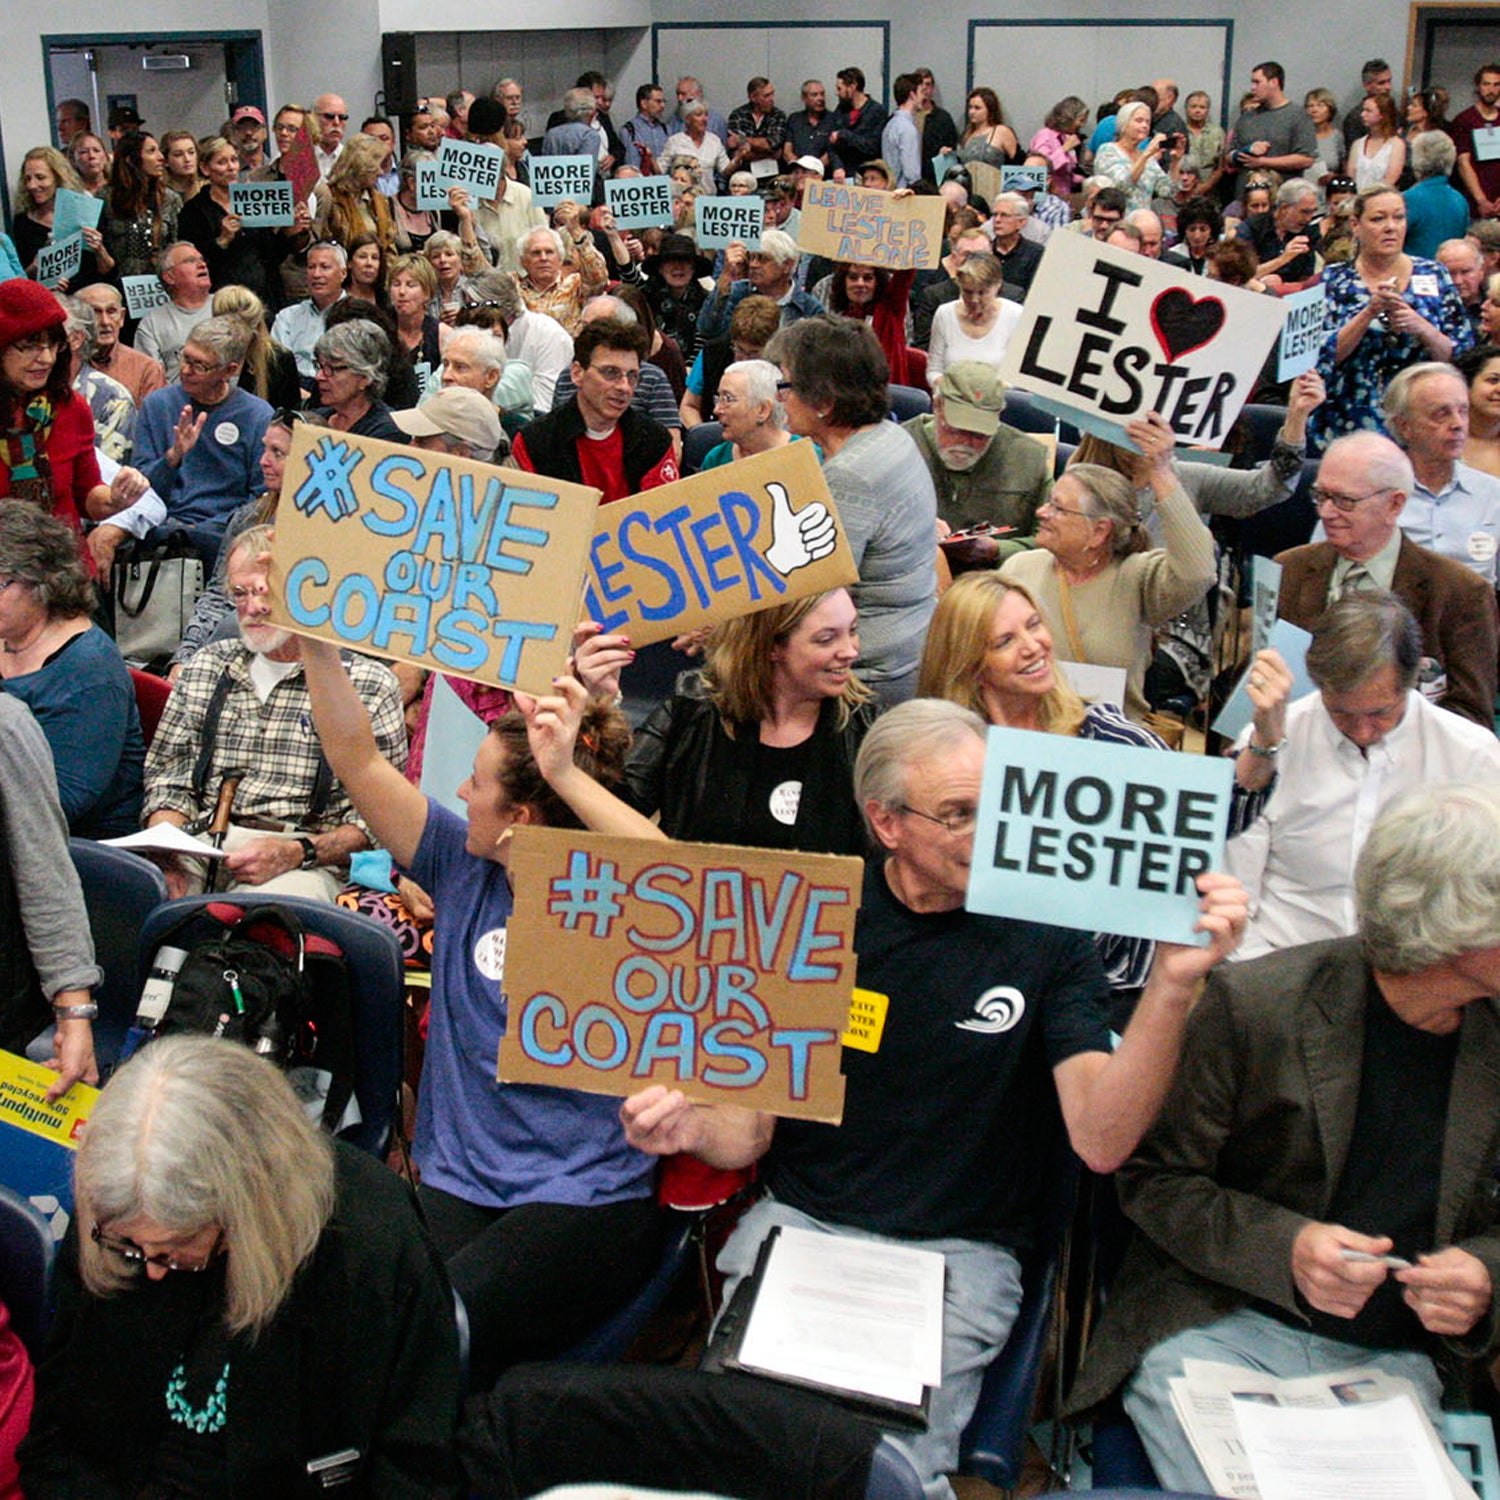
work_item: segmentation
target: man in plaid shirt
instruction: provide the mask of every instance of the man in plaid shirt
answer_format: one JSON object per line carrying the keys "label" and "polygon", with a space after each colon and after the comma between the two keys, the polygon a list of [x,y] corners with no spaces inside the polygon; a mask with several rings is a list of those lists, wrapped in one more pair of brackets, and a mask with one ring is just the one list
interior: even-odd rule
{"label": "man in plaid shirt", "polygon": [[[168,822],[200,834],[213,818],[225,780],[241,774],[226,837],[226,886],[332,900],[345,880],[350,855],[372,844],[366,826],[327,767],[313,725],[297,638],[266,622],[270,607],[267,574],[261,555],[269,547],[269,528],[257,527],[243,533],[228,562],[228,584],[239,618],[240,639],[213,642],[191,657],[174,687],[148,753],[143,817],[147,826]],[[368,658],[350,656],[347,669],[368,711],[380,750],[399,769],[406,761],[406,737],[400,689],[390,669]],[[205,874],[199,861],[168,855],[163,864],[170,894],[177,897],[201,888]]]}

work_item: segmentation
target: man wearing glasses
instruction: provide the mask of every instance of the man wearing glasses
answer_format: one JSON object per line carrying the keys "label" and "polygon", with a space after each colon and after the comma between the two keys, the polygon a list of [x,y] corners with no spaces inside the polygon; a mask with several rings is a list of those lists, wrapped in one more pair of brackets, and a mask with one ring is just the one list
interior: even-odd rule
{"label": "man wearing glasses", "polygon": [[1329,605],[1345,594],[1363,589],[1387,590],[1397,595],[1412,613],[1421,632],[1423,660],[1419,686],[1424,697],[1487,728],[1492,726],[1497,687],[1497,633],[1494,591],[1472,569],[1417,544],[1402,531],[1401,522],[1415,483],[1411,461],[1391,440],[1374,433],[1358,433],[1335,440],[1324,455],[1313,492],[1325,539],[1285,551],[1275,559],[1283,568],[1278,609],[1281,617],[1309,630]]}
{"label": "man wearing glasses", "polygon": [[680,478],[671,430],[632,407],[648,342],[642,328],[611,318],[597,318],[586,323],[576,338],[571,373],[576,393],[516,435],[511,460],[523,470],[598,488],[606,504]]}
{"label": "man wearing glasses", "polygon": [[337,94],[323,94],[314,101],[311,132],[314,138],[314,148],[321,179],[326,180],[340,153],[349,115],[348,105]]}
{"label": "man wearing glasses", "polygon": [[[1251,894],[1251,918],[1239,959],[1356,933],[1353,870],[1376,816],[1395,796],[1420,786],[1459,780],[1500,781],[1500,742],[1493,732],[1433,706],[1417,689],[1423,662],[1422,637],[1409,609],[1392,593],[1367,591],[1345,573],[1339,599],[1320,617],[1307,653],[1307,673],[1318,690],[1287,707],[1291,676],[1275,650],[1261,651],[1251,669],[1250,691],[1257,704],[1256,722],[1239,743],[1238,780],[1249,791],[1275,785],[1258,819],[1228,844],[1226,863]],[[1330,498],[1364,496],[1380,480],[1360,479],[1357,465],[1322,478],[1324,520],[1337,512]],[[1384,498],[1373,494],[1348,515]]]}

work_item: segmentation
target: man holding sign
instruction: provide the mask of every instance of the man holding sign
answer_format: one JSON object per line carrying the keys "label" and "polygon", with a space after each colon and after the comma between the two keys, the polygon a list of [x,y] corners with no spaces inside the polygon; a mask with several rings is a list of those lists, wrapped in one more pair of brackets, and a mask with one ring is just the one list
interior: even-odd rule
{"label": "man holding sign", "polygon": [[[1233,946],[1244,919],[1243,892],[1226,876],[1201,877],[1204,947],[1160,944],[1154,970],[1121,1045],[1111,1051],[1105,981],[1088,937],[1033,923],[974,915],[964,910],[985,754],[984,726],[976,715],[950,702],[922,700],[898,706],[878,721],[864,741],[856,766],[856,794],[882,855],[868,864],[855,941],[862,1026],[845,1037],[845,1109],[840,1127],[689,1103],[677,1092],[653,1086],[625,1102],[623,1114],[631,1143],[659,1155],[685,1150],[716,1166],[733,1167],[759,1160],[768,1195],[745,1215],[719,1260],[729,1297],[774,1224],[895,1241],[941,1252],[947,1261],[942,1385],[933,1391],[927,1432],[901,1440],[915,1460],[929,1497],[952,1496],[944,1475],[957,1465],[959,1436],[973,1411],[985,1367],[1005,1343],[1021,1299],[1019,1255],[1034,1243],[1061,1140],[1054,1123],[1059,1106],[1072,1145],[1095,1170],[1111,1171],[1127,1157],[1154,1117],[1171,1080],[1186,1020],[1203,977]],[[598,811],[557,783],[582,817]]]}

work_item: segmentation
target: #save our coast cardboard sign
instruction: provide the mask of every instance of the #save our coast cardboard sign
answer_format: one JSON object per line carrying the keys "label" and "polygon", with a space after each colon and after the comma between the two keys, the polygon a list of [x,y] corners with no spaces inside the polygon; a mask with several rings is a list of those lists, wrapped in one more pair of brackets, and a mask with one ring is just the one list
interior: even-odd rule
{"label": "#save our coast cardboard sign", "polygon": [[606,836],[530,826],[517,829],[507,861],[517,900],[505,934],[504,980],[508,1017],[498,1061],[498,1078],[621,1096],[661,1083],[702,1102],[731,1103],[786,1116],[838,1123],[843,1107],[842,1038],[850,1022],[855,963],[853,940],[863,869],[854,858]]}
{"label": "#save our coast cardboard sign", "polygon": [[272,619],[285,628],[377,656],[531,693],[546,693],[565,666],[580,601],[599,491],[545,477],[299,423],[288,456],[272,554]]}
{"label": "#save our coast cardboard sign", "polygon": [[1000,372],[1007,381],[1032,394],[1039,404],[1080,428],[1127,447],[1124,424],[1155,409],[1183,443],[1218,449],[1252,390],[1268,352],[1281,333],[1284,312],[1278,299],[1225,285],[1079,235],[1064,233],[1050,237],[1026,300],[1023,320],[1008,344]]}
{"label": "#save our coast cardboard sign", "polygon": [[812,444],[797,442],[599,508],[589,560],[583,611],[610,632],[624,631],[635,647],[857,581],[858,571]]}

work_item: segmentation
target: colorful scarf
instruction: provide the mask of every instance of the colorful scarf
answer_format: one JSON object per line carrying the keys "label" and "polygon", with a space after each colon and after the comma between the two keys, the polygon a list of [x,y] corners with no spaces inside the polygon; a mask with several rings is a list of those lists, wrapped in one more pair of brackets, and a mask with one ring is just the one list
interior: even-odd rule
{"label": "colorful scarf", "polygon": [[38,393],[22,412],[19,425],[4,434],[5,458],[10,471],[9,491],[12,496],[32,501],[50,509],[52,504],[52,476],[50,464],[45,451],[54,416],[51,400],[45,393]]}

